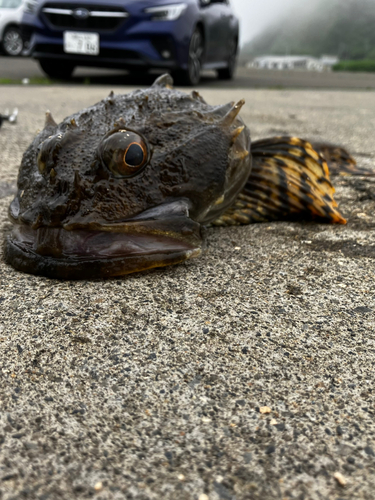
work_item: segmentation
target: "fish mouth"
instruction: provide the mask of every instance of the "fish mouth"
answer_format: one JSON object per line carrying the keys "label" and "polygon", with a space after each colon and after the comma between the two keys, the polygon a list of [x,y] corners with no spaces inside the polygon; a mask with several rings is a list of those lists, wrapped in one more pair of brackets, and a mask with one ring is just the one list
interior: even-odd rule
{"label": "fish mouth", "polygon": [[188,217],[188,203],[179,201],[154,208],[130,219],[112,224],[97,222],[83,223],[73,222],[65,224],[61,227],[41,227],[36,229],[20,224],[15,224],[5,243],[5,260],[20,271],[60,279],[91,279],[115,277],[159,267],[180,263],[186,260],[200,255],[203,241],[201,225]]}

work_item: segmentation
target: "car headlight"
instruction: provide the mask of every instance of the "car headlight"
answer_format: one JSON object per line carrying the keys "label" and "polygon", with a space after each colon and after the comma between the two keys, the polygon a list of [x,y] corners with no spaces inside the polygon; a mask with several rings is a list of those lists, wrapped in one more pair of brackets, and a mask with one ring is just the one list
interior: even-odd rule
{"label": "car headlight", "polygon": [[24,12],[30,14],[35,14],[37,9],[37,4],[38,4],[37,0],[29,0],[27,1],[26,1],[24,6],[23,9]]}
{"label": "car headlight", "polygon": [[184,13],[187,8],[187,4],[183,3],[173,4],[163,6],[153,7],[145,9],[144,13],[152,14],[152,21],[172,21],[177,19]]}

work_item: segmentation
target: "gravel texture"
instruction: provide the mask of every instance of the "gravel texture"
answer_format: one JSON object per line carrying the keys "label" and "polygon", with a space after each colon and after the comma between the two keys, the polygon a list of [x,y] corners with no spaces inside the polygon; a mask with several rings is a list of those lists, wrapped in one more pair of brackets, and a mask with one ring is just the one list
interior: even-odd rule
{"label": "gravel texture", "polygon": [[[0,499],[52,499],[274,500],[373,499],[375,488],[374,324],[375,180],[344,177],[335,180],[337,198],[350,223],[344,227],[293,223],[277,223],[208,230],[207,252],[200,258],[181,265],[109,281],[60,282],[19,273],[0,261]],[[362,166],[374,166],[375,95],[369,92],[243,91],[203,91],[205,99],[214,104],[245,97],[248,105],[242,114],[256,137],[287,133],[349,145]],[[4,125],[0,132],[0,222],[2,239],[8,226],[7,213],[22,153],[43,121],[43,111],[49,107],[57,120],[106,96],[110,89],[86,87],[1,87],[0,109],[17,105],[21,109],[17,126]]]}

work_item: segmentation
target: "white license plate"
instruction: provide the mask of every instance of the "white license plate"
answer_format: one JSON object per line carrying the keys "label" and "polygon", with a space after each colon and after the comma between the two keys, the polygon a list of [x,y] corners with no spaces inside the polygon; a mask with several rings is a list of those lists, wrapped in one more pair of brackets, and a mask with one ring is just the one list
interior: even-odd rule
{"label": "white license plate", "polygon": [[64,52],[67,53],[76,54],[97,55],[99,54],[100,44],[99,33],[84,33],[80,32],[66,31],[64,34]]}

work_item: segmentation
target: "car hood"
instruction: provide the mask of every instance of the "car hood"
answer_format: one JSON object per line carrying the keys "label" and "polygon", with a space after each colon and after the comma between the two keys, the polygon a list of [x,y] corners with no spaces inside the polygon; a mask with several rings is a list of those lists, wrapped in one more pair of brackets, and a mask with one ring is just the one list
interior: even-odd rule
{"label": "car hood", "polygon": [[[179,0],[109,0],[105,1],[101,0],[70,0],[69,4],[76,4],[80,6],[86,5],[99,5],[103,6],[108,5],[114,6],[125,7],[128,5],[135,5],[145,8],[143,7],[162,5],[166,5],[179,3]],[[57,4],[61,4],[61,0],[46,0],[40,3],[40,7],[43,7],[46,3],[51,4],[55,3]],[[184,3],[192,3],[196,0],[180,0]]]}

